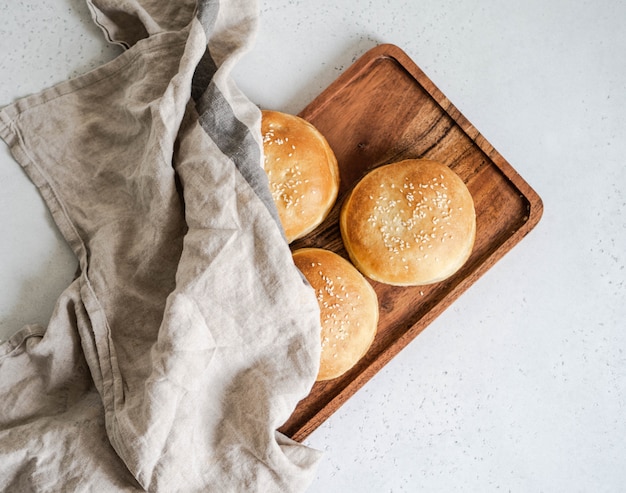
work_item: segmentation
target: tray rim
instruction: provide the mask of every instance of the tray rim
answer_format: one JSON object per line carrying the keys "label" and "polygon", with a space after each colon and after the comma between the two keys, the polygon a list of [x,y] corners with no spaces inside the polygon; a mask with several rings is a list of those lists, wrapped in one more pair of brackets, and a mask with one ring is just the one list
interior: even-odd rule
{"label": "tray rim", "polygon": [[430,96],[480,150],[484,152],[503,175],[520,193],[528,203],[528,213],[520,227],[516,230],[479,263],[476,268],[454,286],[422,317],[379,353],[373,361],[335,395],[327,401],[304,422],[287,434],[296,441],[302,441],[326,420],[422,331],[498,261],[518,243],[537,225],[543,214],[543,202],[539,195],[513,167],[482,135],[404,51],[394,44],[384,43],[373,47],[362,55],[297,115],[306,120],[312,119],[330,103],[346,87],[367,70],[377,60],[383,58],[392,59],[410,75]]}

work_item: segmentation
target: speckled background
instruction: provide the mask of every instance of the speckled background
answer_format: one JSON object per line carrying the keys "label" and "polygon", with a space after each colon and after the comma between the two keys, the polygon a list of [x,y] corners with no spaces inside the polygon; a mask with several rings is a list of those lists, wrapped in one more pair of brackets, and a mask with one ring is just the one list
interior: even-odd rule
{"label": "speckled background", "polygon": [[[262,107],[297,113],[366,50],[381,42],[398,44],[544,199],[545,213],[537,227],[306,441],[326,453],[311,492],[609,492],[622,492],[626,483],[626,133],[626,4],[610,0],[496,1],[301,1],[261,0],[261,26],[256,47],[236,68],[237,81],[248,96]],[[2,144],[0,148],[0,339],[27,322],[46,323],[56,297],[72,277],[76,265],[33,187]],[[120,49],[107,45],[82,0],[0,0],[0,105],[86,71],[116,56]]]}

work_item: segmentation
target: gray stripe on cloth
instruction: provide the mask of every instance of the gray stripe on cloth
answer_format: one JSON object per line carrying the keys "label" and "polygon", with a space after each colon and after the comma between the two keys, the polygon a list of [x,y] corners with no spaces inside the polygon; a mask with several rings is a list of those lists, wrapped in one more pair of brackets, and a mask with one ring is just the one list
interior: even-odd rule
{"label": "gray stripe on cloth", "polygon": [[[208,46],[195,70],[192,82],[192,97],[195,102],[199,101],[202,95],[208,86],[217,70],[217,66],[210,54]],[[206,34],[212,32],[219,10],[219,0],[198,1],[198,9],[197,16]]]}
{"label": "gray stripe on cloth", "polygon": [[240,172],[263,203],[281,230],[284,234],[275,204],[270,193],[268,178],[260,163],[261,151],[248,127],[237,118],[232,110],[230,104],[212,80],[196,106],[204,109],[199,117],[199,124],[225,155],[231,158]]}
{"label": "gray stripe on cloth", "polygon": [[210,54],[208,48],[204,53],[193,75],[191,93],[192,99],[196,102],[200,101],[204,92],[211,81],[217,69],[217,67]]}
{"label": "gray stripe on cloth", "polygon": [[[237,118],[231,107],[229,102],[214,82],[213,78],[218,68],[207,48],[195,70],[192,82],[192,98],[195,102],[199,115],[199,123],[206,133],[216,144],[222,152],[233,160],[237,168],[262,202],[285,236],[275,204],[270,193],[267,176],[261,165],[261,152],[249,128]],[[220,7],[220,0],[199,0],[198,5],[197,17],[207,35],[212,32]]]}

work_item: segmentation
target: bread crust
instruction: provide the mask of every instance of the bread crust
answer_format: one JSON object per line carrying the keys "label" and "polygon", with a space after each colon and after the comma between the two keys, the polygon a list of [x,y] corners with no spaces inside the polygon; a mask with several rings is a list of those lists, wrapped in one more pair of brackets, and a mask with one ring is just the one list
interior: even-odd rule
{"label": "bread crust", "polygon": [[262,114],[261,132],[263,140],[264,158],[264,168],[267,174],[271,193],[288,242],[301,238],[316,228],[327,216],[336,201],[340,180],[337,160],[325,137],[310,123],[299,117],[276,111],[264,110]]}
{"label": "bread crust", "polygon": [[400,286],[426,285],[446,279],[457,271],[467,260],[473,248],[476,232],[476,218],[473,200],[468,188],[457,174],[442,163],[426,159],[409,159],[376,168],[359,181],[344,202],[340,215],[340,230],[345,247],[354,265],[367,277],[383,283]]}
{"label": "bread crust", "polygon": [[317,248],[303,248],[293,252],[293,258],[295,263],[314,289],[320,306],[321,334],[321,353],[320,368],[317,381],[329,380],[341,376],[356,364],[368,350],[372,343],[376,333],[379,315],[378,301],[376,293],[370,284],[349,261],[331,251]]}

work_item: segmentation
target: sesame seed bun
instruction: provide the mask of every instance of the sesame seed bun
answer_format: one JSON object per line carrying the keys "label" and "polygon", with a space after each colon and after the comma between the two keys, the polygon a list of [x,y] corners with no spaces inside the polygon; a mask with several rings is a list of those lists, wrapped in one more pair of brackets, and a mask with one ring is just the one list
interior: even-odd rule
{"label": "sesame seed bun", "polygon": [[355,365],[369,349],[375,337],[379,315],[377,295],[370,284],[351,263],[331,251],[315,248],[305,248],[294,251],[293,256],[294,262],[315,290],[320,307],[321,325],[321,353],[320,368],[317,381],[327,380],[339,377]]}
{"label": "sesame seed bun", "polygon": [[339,172],[336,158],[327,141],[317,129],[307,121],[296,116],[274,111],[264,110],[262,114],[261,130],[263,139],[264,159],[264,168],[268,176],[270,189],[286,238],[289,243],[307,234],[317,227],[327,216],[336,201],[339,188]]}
{"label": "sesame seed bun", "polygon": [[467,260],[472,250],[476,232],[476,219],[473,199],[467,187],[458,175],[446,166],[436,161],[424,159],[409,159],[377,168],[366,175],[354,188],[344,203],[340,216],[340,228],[344,244],[353,263],[364,275],[379,282],[400,286],[423,285],[444,280],[456,272]]}

